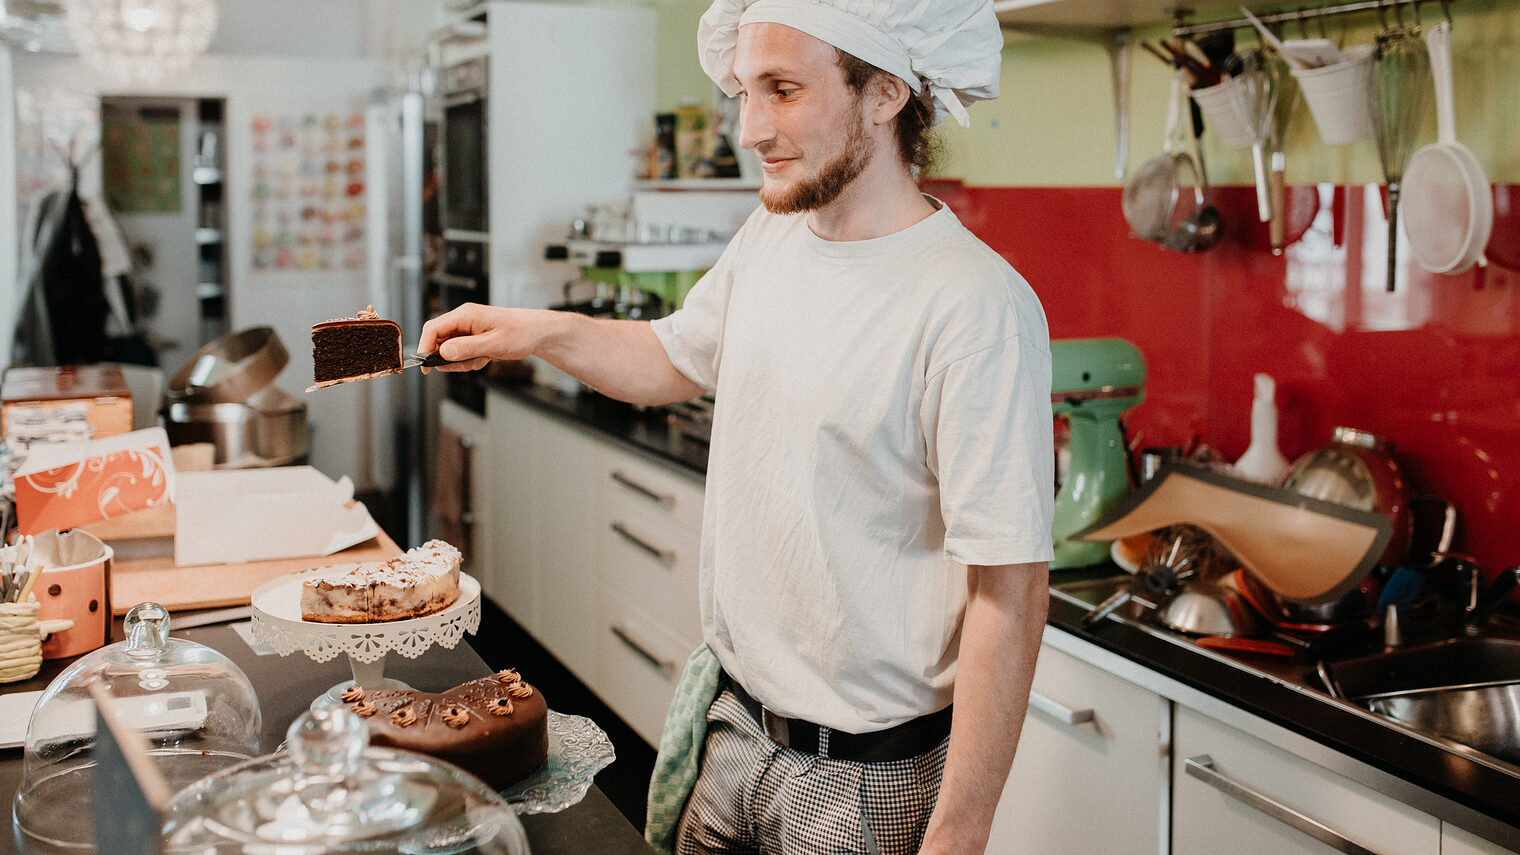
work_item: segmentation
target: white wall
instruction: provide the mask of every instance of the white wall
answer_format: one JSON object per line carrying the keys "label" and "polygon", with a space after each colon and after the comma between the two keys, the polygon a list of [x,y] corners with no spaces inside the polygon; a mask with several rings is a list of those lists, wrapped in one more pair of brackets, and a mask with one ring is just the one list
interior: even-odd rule
{"label": "white wall", "polygon": [[15,151],[15,100],[12,96],[12,64],[10,50],[0,50],[0,94],[4,99],[0,106],[0,370],[9,363],[17,306],[21,296],[18,281],[18,256],[19,237],[17,221]]}

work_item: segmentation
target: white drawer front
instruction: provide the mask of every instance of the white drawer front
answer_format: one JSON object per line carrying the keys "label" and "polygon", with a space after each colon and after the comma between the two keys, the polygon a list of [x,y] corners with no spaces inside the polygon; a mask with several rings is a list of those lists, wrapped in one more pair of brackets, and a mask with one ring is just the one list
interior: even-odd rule
{"label": "white drawer front", "polygon": [[660,623],[661,628],[694,646],[702,640],[698,598],[699,536],[673,525],[657,511],[638,505],[624,505],[597,519],[595,537],[602,586],[635,603]]}
{"label": "white drawer front", "polygon": [[607,591],[602,598],[606,621],[599,631],[598,644],[603,675],[594,687],[603,700],[641,736],[653,746],[659,745],[667,710],[682,668],[694,647],[664,630],[643,610]]}
{"label": "white drawer front", "polygon": [[665,516],[674,524],[692,532],[700,531],[704,488],[699,480],[687,477],[671,468],[675,464],[661,465],[629,452],[607,446],[601,458],[601,483],[598,488],[605,495],[608,508],[628,506],[645,507]]}
{"label": "white drawer front", "polygon": [[1415,811],[1393,799],[1192,710],[1178,706],[1174,734],[1173,855],[1216,855],[1227,850],[1232,855],[1328,855],[1335,852],[1369,852],[1378,855],[1437,855],[1440,851],[1440,824],[1434,817]]}

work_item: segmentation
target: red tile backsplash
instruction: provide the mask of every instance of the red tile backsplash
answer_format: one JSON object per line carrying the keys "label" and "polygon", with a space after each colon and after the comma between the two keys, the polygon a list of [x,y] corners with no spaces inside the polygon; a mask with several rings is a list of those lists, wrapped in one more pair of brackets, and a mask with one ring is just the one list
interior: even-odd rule
{"label": "red tile backsplash", "polygon": [[1120,187],[967,187],[956,182],[930,181],[924,188],[950,204],[966,226],[1011,262],[1031,283],[1043,301],[1053,337],[1122,336],[1138,345],[1148,362],[1147,400],[1128,415],[1128,431],[1143,445],[1181,445],[1197,425],[1206,425],[1204,440],[1232,461],[1247,448],[1253,373],[1265,372],[1277,379],[1281,448],[1289,460],[1329,440],[1333,426],[1348,425],[1385,436],[1417,489],[1452,500],[1461,515],[1460,549],[1475,556],[1488,575],[1520,562],[1520,219],[1520,185],[1495,184],[1495,228],[1487,248],[1488,266],[1452,276],[1428,274],[1401,247],[1396,290],[1385,291],[1386,224],[1380,187],[1373,186],[1298,186],[1290,188],[1287,250],[1273,256],[1249,186],[1214,188],[1228,234],[1215,248],[1192,256],[1173,252],[1133,237],[1121,212]]}

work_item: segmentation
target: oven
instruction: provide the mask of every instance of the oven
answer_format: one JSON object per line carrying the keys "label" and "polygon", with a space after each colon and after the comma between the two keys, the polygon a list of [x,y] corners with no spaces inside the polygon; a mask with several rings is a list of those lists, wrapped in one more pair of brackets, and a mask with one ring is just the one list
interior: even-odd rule
{"label": "oven", "polygon": [[439,69],[438,95],[441,102],[440,205],[442,232],[446,243],[485,247],[489,228],[489,181],[488,177],[489,125],[487,110],[488,56],[480,56]]}

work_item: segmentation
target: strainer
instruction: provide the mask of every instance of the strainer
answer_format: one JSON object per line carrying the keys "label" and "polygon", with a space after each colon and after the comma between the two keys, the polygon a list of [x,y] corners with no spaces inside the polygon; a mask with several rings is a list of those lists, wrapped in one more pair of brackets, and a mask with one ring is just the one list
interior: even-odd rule
{"label": "strainer", "polygon": [[1186,98],[1186,85],[1179,72],[1173,79],[1168,108],[1162,154],[1144,163],[1125,186],[1121,201],[1126,219],[1137,236],[1174,250],[1190,252],[1208,248],[1217,240],[1218,225],[1217,214],[1208,203],[1199,166],[1187,151],[1182,127],[1181,110]]}
{"label": "strainer", "polygon": [[1475,263],[1486,264],[1483,252],[1492,230],[1494,213],[1492,192],[1487,177],[1473,152],[1456,139],[1449,32],[1451,23],[1443,21],[1430,29],[1427,37],[1437,110],[1438,142],[1420,148],[1411,160],[1404,176],[1405,229],[1417,262],[1427,271],[1444,274],[1464,272]]}

